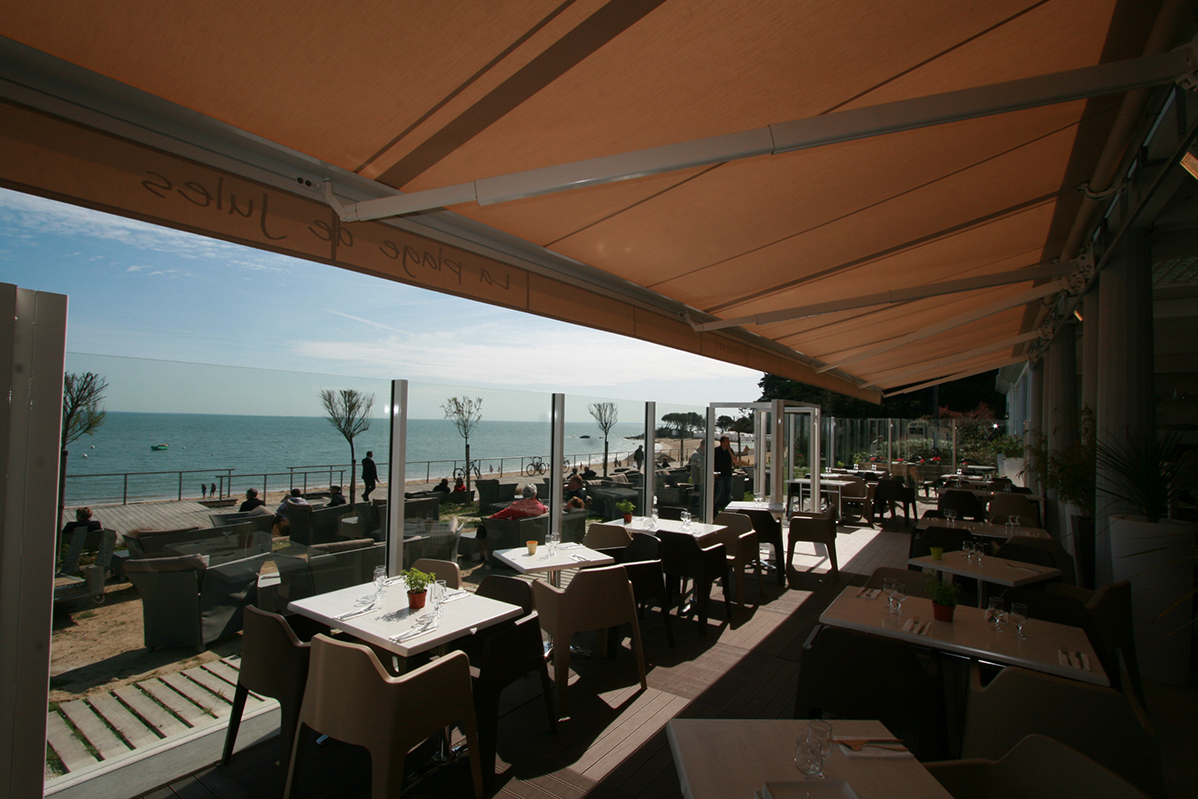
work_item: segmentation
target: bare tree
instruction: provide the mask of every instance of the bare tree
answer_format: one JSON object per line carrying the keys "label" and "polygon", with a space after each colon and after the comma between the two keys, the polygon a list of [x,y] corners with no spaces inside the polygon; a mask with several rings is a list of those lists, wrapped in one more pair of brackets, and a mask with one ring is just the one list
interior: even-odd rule
{"label": "bare tree", "polygon": [[482,398],[450,397],[442,406],[446,418],[453,421],[459,433],[465,442],[465,473],[467,491],[471,491],[471,467],[469,437],[475,426],[482,420],[481,410]]}
{"label": "bare tree", "polygon": [[101,406],[108,385],[106,379],[95,373],[86,372],[64,374],[59,486],[58,491],[58,512],[61,520],[65,503],[65,479],[68,455],[67,446],[84,435],[92,435],[105,422],[106,412]]}
{"label": "bare tree", "polygon": [[356,497],[356,460],[354,438],[369,429],[371,422],[370,414],[374,404],[374,394],[366,394],[353,389],[344,389],[338,390],[322,389],[320,393],[321,401],[326,411],[328,420],[348,441],[351,453],[351,476],[349,502],[352,507]]}
{"label": "bare tree", "polygon": [[603,433],[604,437],[604,476],[608,475],[608,443],[610,431],[618,421],[618,409],[614,402],[600,402],[598,403],[591,403],[588,407],[590,413]]}

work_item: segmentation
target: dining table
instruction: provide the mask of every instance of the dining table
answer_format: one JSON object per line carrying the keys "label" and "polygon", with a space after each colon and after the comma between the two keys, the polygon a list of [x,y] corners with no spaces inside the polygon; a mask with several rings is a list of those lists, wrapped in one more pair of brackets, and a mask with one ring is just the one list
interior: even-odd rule
{"label": "dining table", "polygon": [[831,720],[833,737],[837,742],[823,766],[824,779],[806,780],[794,762],[798,739],[807,732],[808,720],[784,719],[673,719],[667,722],[666,732],[684,799],[750,799],[768,783],[775,799],[794,797],[857,797],[861,799],[952,799],[950,795],[911,753],[867,747],[857,752],[838,742],[842,739],[896,739],[879,720]]}
{"label": "dining table", "polygon": [[[984,584],[992,584],[1007,587],[1019,587],[1048,580],[1062,575],[1062,571],[1056,568],[985,555],[979,560],[972,558],[964,550],[944,551],[939,559],[933,556],[912,557],[908,561],[909,565],[919,567],[924,573],[932,571],[947,575],[973,578]],[[985,607],[986,597],[982,590],[977,593],[977,607]]]}
{"label": "dining table", "polygon": [[530,553],[527,546],[496,551],[492,553],[495,558],[522,574],[547,573],[551,586],[560,587],[561,572],[566,569],[574,569],[595,566],[609,565],[615,562],[612,556],[576,543],[565,543],[557,546],[554,553],[550,555],[550,548],[546,545],[538,546],[535,552]]}
{"label": "dining table", "polygon": [[996,539],[1004,541],[1019,536],[1048,539],[1052,537],[1048,531],[1042,528],[1023,526],[1008,528],[1004,525],[964,520],[954,520],[951,524],[946,519],[925,517],[917,521],[916,530],[924,530],[931,526],[945,527],[961,529],[975,537]]}
{"label": "dining table", "polygon": [[390,578],[384,589],[382,602],[375,606],[361,601],[375,594],[375,583],[366,583],[292,601],[287,605],[287,610],[317,621],[404,658],[438,648],[452,641],[523,614],[522,607],[461,590],[451,591],[434,626],[427,622],[434,609],[430,603],[418,610],[411,610],[403,578]]}
{"label": "dining table", "polygon": [[630,522],[624,522],[622,518],[612,520],[606,524],[622,526],[631,533],[640,532],[655,535],[661,531],[689,534],[693,536],[703,549],[717,543],[723,543],[727,546],[732,546],[735,542],[727,526],[693,521],[686,524],[677,520],[637,516],[633,516]]}
{"label": "dining table", "polygon": [[1016,666],[1097,685],[1109,686],[1110,682],[1092,644],[1083,629],[1031,617],[1024,626],[1025,640],[1017,637],[1014,624],[1005,623],[999,632],[991,627],[987,610],[960,605],[955,606],[952,622],[935,620],[931,600],[910,595],[901,603],[902,617],[889,613],[887,596],[879,590],[849,586],[821,614],[819,621],[823,624],[906,641],[915,645],[1004,666]]}
{"label": "dining table", "polygon": [[[835,505],[837,513],[837,519],[841,517],[843,509],[842,492],[844,488],[855,484],[857,480],[821,476],[819,481],[821,495],[830,495],[835,497]],[[788,481],[788,504],[792,503],[795,496],[799,499],[801,508],[803,499],[811,490],[811,478],[800,478]]]}

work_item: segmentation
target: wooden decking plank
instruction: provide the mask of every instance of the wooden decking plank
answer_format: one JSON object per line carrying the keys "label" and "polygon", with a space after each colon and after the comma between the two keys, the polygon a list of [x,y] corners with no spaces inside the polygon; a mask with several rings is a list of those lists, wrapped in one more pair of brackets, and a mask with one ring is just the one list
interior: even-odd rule
{"label": "wooden decking plank", "polygon": [[630,706],[611,718],[598,735],[594,737],[587,749],[573,764],[573,769],[587,776],[596,779],[593,775],[587,773],[588,769],[614,747],[618,746],[622,739],[632,733],[644,723],[652,721],[653,717],[675,697],[653,689],[649,690],[636,697]]}
{"label": "wooden decking plank", "polygon": [[[185,671],[184,674],[197,682],[213,693],[219,695],[231,705],[237,688],[202,666]],[[246,706],[247,710],[256,708],[264,704],[264,700],[259,695],[252,692],[247,692]]]}
{"label": "wooden decking plank", "polygon": [[98,764],[98,760],[86,750],[85,746],[59,713],[53,712],[47,716],[47,743],[54,751],[62,762],[64,768],[69,772],[74,772]]}
{"label": "wooden decking plank", "polygon": [[[664,726],[657,733],[636,751],[605,776],[601,782],[615,786],[623,795],[637,796],[641,790],[654,780],[661,769],[669,769],[673,774],[673,759],[669,748],[667,735]],[[699,718],[714,712],[703,703],[691,701],[671,718]]]}
{"label": "wooden decking plank", "polygon": [[60,704],[59,709],[71,722],[93,748],[99,752],[101,759],[106,760],[130,752],[130,747],[120,740],[116,735],[83,699]]}
{"label": "wooden decking plank", "polygon": [[168,685],[155,677],[137,684],[137,687],[156,700],[193,728],[201,726],[216,720],[194,704],[167,686]]}
{"label": "wooden decking plank", "polygon": [[164,737],[185,732],[190,728],[163,708],[134,686],[128,685],[115,689],[113,693],[127,706],[147,723],[161,733]]}
{"label": "wooden decking plank", "polygon": [[185,674],[179,672],[162,675],[162,681],[186,698],[217,718],[222,718],[230,715],[230,703],[198,683],[188,678]]}
{"label": "wooden decking plank", "polygon": [[251,794],[239,785],[218,768],[213,767],[200,772],[194,775],[197,781],[206,787],[213,795],[222,799],[250,799]]}
{"label": "wooden decking plank", "polygon": [[583,772],[585,776],[600,780],[614,770],[627,758],[633,755],[664,729],[666,723],[689,703],[687,699],[663,695],[668,699],[652,716],[644,719],[637,725],[622,725],[625,733],[613,747]]}
{"label": "wooden decking plank", "polygon": [[170,788],[176,799],[221,799],[193,776],[187,776],[170,784]]}
{"label": "wooden decking plank", "polygon": [[154,729],[148,726],[110,694],[97,694],[88,698],[89,703],[135,749],[155,743],[161,739]]}

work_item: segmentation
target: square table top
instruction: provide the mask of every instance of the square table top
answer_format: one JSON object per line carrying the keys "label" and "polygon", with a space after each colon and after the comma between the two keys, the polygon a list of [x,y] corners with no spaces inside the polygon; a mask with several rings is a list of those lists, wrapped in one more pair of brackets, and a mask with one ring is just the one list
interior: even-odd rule
{"label": "square table top", "polygon": [[624,523],[622,518],[606,523],[625,527],[630,533],[639,532],[648,533],[652,535],[662,531],[678,533],[684,533],[694,536],[701,547],[709,547],[718,542],[729,544],[726,534],[728,529],[725,525],[709,524],[695,521],[691,522],[689,528],[685,528],[680,520],[664,519],[657,519],[655,529],[651,517],[634,516],[629,524]]}
{"label": "square table top", "polygon": [[529,555],[526,547],[498,550],[492,553],[494,557],[522,573],[551,572],[569,568],[581,568],[589,566],[611,565],[615,562],[613,557],[578,544],[564,544],[558,546],[556,554],[552,556],[548,555],[549,548],[545,545],[539,545],[535,555]]}
{"label": "square table top", "polygon": [[[790,782],[804,779],[794,763],[798,737],[807,730],[808,720],[742,719],[673,719],[667,723],[667,735],[685,799],[748,799],[767,782]],[[951,796],[914,756],[874,757],[845,755],[839,746],[825,762],[824,773],[827,780],[845,780],[860,799],[947,799]],[[833,736],[862,738],[894,737],[880,721],[832,720]]]}
{"label": "square table top", "polygon": [[[1027,640],[1016,639],[1012,623],[1002,633],[989,630],[985,610],[957,604],[952,622],[933,621],[925,634],[919,635],[902,628],[911,619],[925,621],[933,619],[932,601],[919,597],[908,597],[903,603],[904,617],[888,615],[886,596],[880,593],[871,600],[859,595],[861,588],[849,587],[842,592],[820,616],[819,623],[907,641],[911,643],[1005,665],[1012,665],[1107,687],[1109,680],[1089,639],[1081,628],[1030,618],[1024,627]],[[1091,665],[1091,671],[1061,664],[1058,650],[1086,653]]]}
{"label": "square table top", "polygon": [[921,518],[916,525],[916,530],[923,530],[930,526],[953,527],[959,528],[976,537],[984,537],[1008,540],[1014,535],[1038,538],[1052,538],[1046,529],[1026,526],[1017,527],[1013,534],[1002,525],[964,520],[957,520],[950,526],[946,519],[930,518]]}
{"label": "square table top", "polygon": [[968,560],[964,551],[945,551],[939,560],[926,556],[909,559],[908,564],[921,567],[926,571],[930,569],[953,575],[970,577],[994,584],[1010,587],[1017,587],[1050,579],[1062,575],[1061,569],[1032,564],[991,556],[984,556],[980,564]]}
{"label": "square table top", "polygon": [[743,510],[767,510],[777,517],[784,513],[786,509],[786,503],[781,502],[765,501],[759,504],[754,501],[749,501],[739,500],[728,503],[724,510],[731,512],[737,512]]}
{"label": "square table top", "polygon": [[436,630],[406,642],[400,643],[389,639],[413,628],[417,618],[432,612],[431,602],[422,609],[413,611],[408,608],[408,599],[403,580],[398,580],[387,587],[382,605],[374,611],[346,620],[337,620],[337,616],[357,609],[356,601],[374,592],[374,583],[367,583],[292,601],[287,606],[289,610],[343,631],[395,654],[406,657],[434,648],[480,629],[520,616],[523,611],[521,607],[467,592],[463,597],[444,603],[442,607],[443,615]]}

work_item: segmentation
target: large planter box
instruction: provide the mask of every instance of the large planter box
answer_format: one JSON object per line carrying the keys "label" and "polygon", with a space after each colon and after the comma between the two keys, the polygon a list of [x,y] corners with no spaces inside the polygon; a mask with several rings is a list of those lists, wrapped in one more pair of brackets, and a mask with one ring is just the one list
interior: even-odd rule
{"label": "large planter box", "polygon": [[1181,686],[1189,681],[1191,656],[1190,603],[1188,598],[1194,586],[1194,547],[1197,524],[1171,520],[1152,523],[1142,517],[1130,516],[1112,516],[1109,527],[1114,581],[1131,581],[1137,655],[1144,679]]}

